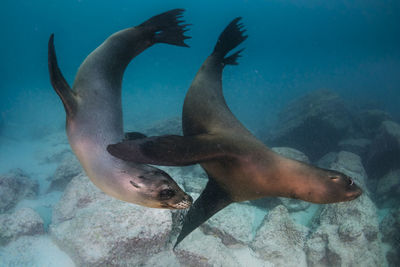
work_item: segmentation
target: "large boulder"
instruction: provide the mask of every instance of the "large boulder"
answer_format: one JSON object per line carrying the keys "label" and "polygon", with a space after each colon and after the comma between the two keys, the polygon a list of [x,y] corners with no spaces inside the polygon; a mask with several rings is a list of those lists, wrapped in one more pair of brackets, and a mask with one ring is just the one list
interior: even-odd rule
{"label": "large boulder", "polygon": [[68,185],[61,200],[55,208],[53,216],[53,223],[50,228],[51,236],[61,249],[67,252],[78,266],[116,265],[131,266],[144,264],[151,256],[164,250],[169,240],[169,235],[172,225],[171,212],[168,210],[152,209],[116,200],[106,195],[95,187],[85,175],[81,174],[74,178]]}
{"label": "large boulder", "polygon": [[389,205],[394,205],[398,206],[400,202],[400,169],[396,169],[398,170],[392,170],[388,172],[388,173],[378,180],[376,192],[377,196],[379,200],[380,204],[385,204],[386,201]]}
{"label": "large boulder", "polygon": [[342,140],[338,143],[338,147],[340,151],[346,151],[351,152],[358,155],[363,159],[366,157],[368,151],[371,144],[371,140],[370,139],[362,138],[349,138],[347,139]]}
{"label": "large boulder", "polygon": [[314,227],[313,232],[306,244],[307,261],[309,266],[381,266],[383,260],[382,246],[379,234],[379,229],[377,211],[375,206],[369,197],[369,193],[365,184],[366,175],[362,165],[360,157],[352,153],[343,151],[339,153],[331,153],[320,161],[323,166],[340,171],[353,178],[358,185],[363,189],[363,194],[358,198],[349,202],[338,203],[321,206],[314,219]]}
{"label": "large boulder", "polygon": [[46,266],[69,267],[73,267],[75,265],[65,252],[61,251],[52,241],[48,235],[36,235],[32,236],[22,236],[16,240],[11,242],[6,246],[0,248],[0,266]]}
{"label": "large boulder", "polygon": [[314,160],[331,151],[336,150],[338,142],[350,133],[352,129],[352,116],[344,101],[334,92],[327,90],[316,90],[292,102],[279,114],[277,124],[274,131],[270,133],[272,136],[268,143],[269,145],[278,146],[286,146],[298,149]]}
{"label": "large boulder", "polygon": [[389,266],[391,267],[400,266],[400,256],[399,258],[400,252],[400,208],[394,208],[385,216],[380,225],[382,236],[382,241],[391,246],[386,254],[386,258]]}
{"label": "large boulder", "polygon": [[366,109],[360,111],[355,114],[355,122],[359,131],[363,137],[368,138],[374,138],[379,131],[379,129],[383,121],[390,120],[392,120],[392,118],[387,112],[377,109]]}
{"label": "large boulder", "polygon": [[72,153],[65,131],[66,130],[54,132],[53,133],[45,136],[42,140],[47,145],[52,148],[50,150],[44,149],[38,152],[38,157],[43,164],[59,164],[68,154]]}
{"label": "large boulder", "polygon": [[39,189],[39,185],[36,181],[32,180],[29,176],[20,169],[16,169],[9,173],[0,176],[0,213],[3,213],[11,209],[21,200],[25,198],[33,198],[37,196]]}
{"label": "large boulder", "polygon": [[186,192],[191,193],[201,193],[204,189],[208,181],[208,177],[204,170],[202,169],[200,165],[192,165],[194,166],[176,167],[171,167],[157,166],[157,168],[160,168],[167,172]]}
{"label": "large boulder", "polygon": [[366,168],[369,175],[373,178],[377,178],[381,177],[393,169],[400,169],[400,125],[393,121],[384,121],[381,125],[378,133],[372,143],[367,157],[366,164]]}
{"label": "large boulder", "polygon": [[39,215],[33,210],[29,208],[23,208],[18,210],[12,214],[0,214],[0,245],[4,245],[11,241],[15,240],[21,236],[28,235],[35,235],[44,233],[44,228],[43,221]]}
{"label": "large boulder", "polygon": [[255,237],[250,247],[259,254],[262,259],[271,263],[275,266],[307,266],[306,257],[304,250],[304,246],[308,231],[306,227],[294,223],[285,207],[281,205],[272,210],[265,218],[257,232]]}
{"label": "large boulder", "polygon": [[239,245],[234,246],[229,248],[223,244],[221,240],[217,237],[212,235],[205,235],[200,229],[196,229],[181,242],[174,251],[182,267],[183,266],[210,267],[213,266],[229,266],[236,267],[248,265],[251,266],[274,266],[271,264],[261,260],[255,252],[246,247]]}
{"label": "large boulder", "polygon": [[255,230],[260,225],[257,225],[257,217],[260,212],[259,209],[253,206],[244,204],[234,203],[225,208],[216,214],[201,226],[203,230],[206,234],[213,234],[219,237],[224,245],[241,244],[249,244],[253,239]]}
{"label": "large boulder", "polygon": [[67,185],[72,179],[74,177],[83,172],[83,170],[79,162],[76,157],[73,153],[66,153],[63,158],[61,162],[57,168],[54,174],[47,179],[50,181],[50,185],[48,191],[63,191]]}
{"label": "large boulder", "polygon": [[182,266],[228,266],[239,266],[238,262],[236,262],[233,256],[229,250],[218,238],[211,235],[205,235],[200,229],[196,229],[196,230],[186,237],[179,246],[175,249],[175,253],[178,259]]}

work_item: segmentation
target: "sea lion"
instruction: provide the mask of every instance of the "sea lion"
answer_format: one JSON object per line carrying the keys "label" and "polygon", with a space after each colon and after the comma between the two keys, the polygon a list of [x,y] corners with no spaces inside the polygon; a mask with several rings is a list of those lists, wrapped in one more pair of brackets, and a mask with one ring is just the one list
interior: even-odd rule
{"label": "sea lion", "polygon": [[189,210],[185,218],[182,229],[175,245],[179,244],[187,235],[216,213],[231,203],[267,197],[283,197],[300,199],[315,203],[331,203],[351,200],[357,198],[362,192],[352,179],[340,172],[318,168],[298,161],[285,158],[273,152],[247,130],[232,113],[225,102],[222,91],[222,73],[225,65],[236,65],[241,49],[227,57],[227,53],[243,42],[246,38],[240,18],[235,18],[226,28],[220,36],[212,54],[206,59],[193,81],[184,101],[182,120],[184,136],[167,136],[143,138],[108,146],[108,151],[113,155],[122,159],[161,165],[187,165],[199,162],[208,175],[209,180],[204,190]]}
{"label": "sea lion", "polygon": [[181,190],[174,180],[165,172],[156,168],[141,164],[123,161],[110,155],[106,150],[108,144],[118,142],[124,139],[121,99],[121,87],[124,70],[133,58],[154,44],[159,43],[165,43],[180,46],[187,46],[183,41],[189,37],[184,36],[186,25],[181,25],[182,9],[175,9],[153,17],[138,26],[122,30],[110,36],[85,59],[77,72],[72,90],[67,83],[58,67],[54,45],[54,34],[50,37],[48,49],[48,63],[51,82],[53,87],[62,100],[66,113],[66,129],[69,142],[73,150],[91,181],[103,191],[109,195],[121,200],[153,208],[181,209],[188,208],[192,202],[192,198]]}

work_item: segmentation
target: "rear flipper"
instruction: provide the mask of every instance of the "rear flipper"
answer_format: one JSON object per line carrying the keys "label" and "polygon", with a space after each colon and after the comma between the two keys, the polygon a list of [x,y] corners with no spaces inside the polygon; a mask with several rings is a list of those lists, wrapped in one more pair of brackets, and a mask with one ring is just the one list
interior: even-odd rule
{"label": "rear flipper", "polygon": [[54,89],[59,96],[63,103],[66,113],[68,117],[73,117],[76,112],[77,108],[77,103],[76,96],[65,79],[58,65],[57,60],[54,44],[54,34],[51,34],[48,44],[48,66],[50,78],[51,83]]}
{"label": "rear flipper", "polygon": [[234,157],[234,153],[230,147],[218,142],[211,135],[203,134],[205,135],[189,136],[168,135],[162,136],[157,136],[132,140],[125,140],[119,143],[110,145],[107,148],[108,152],[112,155],[123,160],[128,161],[145,164],[149,164],[169,166],[183,166],[190,165],[210,160],[226,157]]}
{"label": "rear flipper", "polygon": [[220,35],[216,45],[215,46],[213,53],[214,56],[220,57],[221,61],[226,65],[237,65],[237,58],[240,57],[240,52],[244,50],[242,49],[227,57],[226,56],[229,52],[240,44],[247,39],[247,35],[244,35],[245,30],[242,30],[243,24],[238,22],[241,20],[241,16],[233,20],[224,30]]}
{"label": "rear flipper", "polygon": [[209,180],[204,190],[199,197],[191,207],[186,216],[180,233],[174,246],[174,248],[188,235],[198,227],[210,218],[215,214],[233,202],[228,192],[227,192],[221,187],[220,187],[212,177],[209,177]]}
{"label": "rear flipper", "polygon": [[184,9],[174,9],[164,13],[154,16],[138,26],[148,29],[154,33],[153,41],[156,43],[165,43],[179,46],[188,47],[184,40],[191,38],[183,34],[187,31],[186,27],[190,24],[180,24],[184,21],[181,20]]}

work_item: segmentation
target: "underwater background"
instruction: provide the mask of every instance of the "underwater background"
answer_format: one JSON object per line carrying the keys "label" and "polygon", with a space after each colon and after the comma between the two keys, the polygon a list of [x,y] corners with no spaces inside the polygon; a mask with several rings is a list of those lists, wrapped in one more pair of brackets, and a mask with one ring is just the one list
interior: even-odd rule
{"label": "underwater background", "polygon": [[[1,2],[0,92],[0,266],[166,266],[400,266],[400,1],[352,1],[292,1],[240,0],[224,1],[99,1],[89,0],[67,1],[5,1]],[[237,66],[226,66],[223,77],[224,95],[228,105],[241,122],[270,147],[287,147],[275,149],[278,153],[324,167],[346,172],[362,185],[365,193],[357,200],[342,204],[318,205],[281,199],[270,199],[233,205],[224,213],[219,213],[202,228],[197,230],[174,253],[171,248],[179,220],[176,212],[148,209],[111,199],[97,190],[85,176],[70,149],[65,132],[65,112],[62,104],[50,84],[47,63],[47,44],[50,34],[54,33],[59,66],[71,86],[77,70],[86,56],[112,33],[141,23],[152,16],[174,8],[185,8],[184,19],[190,26],[189,49],[157,43],[133,60],[124,74],[122,97],[125,131],[142,131],[151,135],[180,133],[180,116],[185,95],[198,69],[212,50],[220,33],[233,18],[241,16],[249,37],[240,47],[245,48]],[[164,168],[190,194],[197,197],[207,181],[199,166],[180,168]]]}

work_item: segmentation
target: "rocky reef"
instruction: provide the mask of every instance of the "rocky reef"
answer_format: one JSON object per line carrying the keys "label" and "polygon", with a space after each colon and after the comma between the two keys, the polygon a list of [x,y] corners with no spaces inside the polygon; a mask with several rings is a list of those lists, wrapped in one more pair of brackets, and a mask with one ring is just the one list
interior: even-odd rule
{"label": "rocky reef", "polygon": [[[0,257],[5,258],[4,263],[11,266],[29,265],[34,255],[44,255],[36,248],[41,246],[58,254],[57,259],[64,259],[65,266],[307,266],[399,266],[400,242],[400,211],[398,207],[400,188],[400,128],[399,124],[383,111],[375,110],[352,110],[337,94],[324,90],[311,93],[289,105],[282,113],[279,120],[280,125],[273,134],[265,138],[268,146],[281,145],[272,149],[283,156],[345,173],[354,179],[364,192],[362,196],[353,201],[326,205],[318,205],[294,199],[280,198],[269,198],[232,204],[215,215],[188,236],[173,250],[173,245],[179,232],[185,212],[147,208],[117,200],[106,195],[92,184],[69,149],[66,141],[56,136],[47,138],[53,150],[46,154],[43,164],[57,164],[48,180],[48,190],[41,194],[63,194],[52,210],[51,224],[47,229],[40,212],[20,207],[21,201],[38,197],[39,186],[30,176],[19,169],[0,176]],[[199,165],[184,167],[163,167],[187,193],[197,198],[207,183],[207,176]],[[175,118],[159,122],[143,131],[146,135],[181,134],[180,119]],[[14,258],[5,257],[7,253]],[[58,263],[51,261],[53,266]]]}
{"label": "rocky reef", "polygon": [[393,267],[400,266],[400,256],[399,258],[400,252],[400,208],[393,208],[385,217],[382,221],[380,225],[381,230],[382,234],[382,240],[391,246],[386,256],[389,266]]}
{"label": "rocky reef", "polygon": [[[68,185],[63,196],[54,210],[50,233],[56,244],[72,258],[77,265],[82,266],[116,265],[121,266],[131,265],[154,266],[166,265],[171,266],[243,266],[250,262],[258,266],[381,266],[385,259],[382,247],[376,206],[371,200],[366,184],[366,174],[359,156],[349,152],[342,151],[338,153],[331,153],[321,159],[320,165],[344,172],[355,179],[366,192],[355,201],[328,205],[320,205],[306,223],[300,224],[291,216],[300,210],[290,209],[291,205],[280,203],[268,209],[253,205],[249,202],[232,204],[214,216],[191,234],[174,250],[172,248],[179,226],[178,216],[181,211],[149,209],[116,200],[99,191],[84,174],[76,175]],[[200,187],[204,186],[206,180],[203,172],[197,167],[167,169],[176,180],[194,197],[198,196]],[[307,160],[306,156],[299,151],[287,148],[277,148],[276,151]],[[304,206],[301,211],[313,210],[312,206]]]}
{"label": "rocky reef", "polygon": [[33,210],[29,208],[23,208],[18,210],[12,214],[0,214],[0,246],[9,243],[9,242],[17,239],[22,236],[29,236],[36,235],[44,233],[44,226],[42,218]]}
{"label": "rocky reef", "polygon": [[280,112],[276,126],[267,143],[274,146],[285,146],[294,148],[303,152],[313,160],[317,159],[327,153],[336,149],[338,142],[348,135],[352,130],[352,114],[344,101],[334,92],[327,90],[319,90],[310,93],[294,101],[287,106]]}
{"label": "rocky reef", "polygon": [[72,178],[76,176],[83,171],[83,170],[78,160],[75,155],[71,152],[67,153],[62,153],[62,157],[61,161],[56,170],[54,174],[47,179],[50,183],[48,191],[52,191],[55,190],[60,191],[64,191],[67,185],[72,179]]}
{"label": "rocky reef", "polygon": [[26,198],[32,198],[37,196],[39,189],[39,184],[31,179],[27,174],[20,169],[16,169],[6,174],[0,176],[0,213],[6,212],[13,208],[21,199]]}

